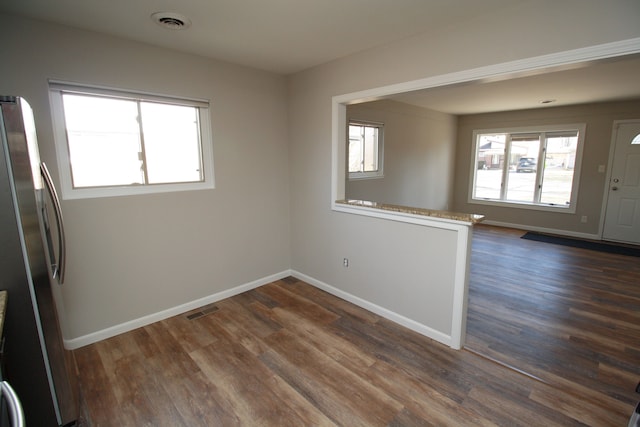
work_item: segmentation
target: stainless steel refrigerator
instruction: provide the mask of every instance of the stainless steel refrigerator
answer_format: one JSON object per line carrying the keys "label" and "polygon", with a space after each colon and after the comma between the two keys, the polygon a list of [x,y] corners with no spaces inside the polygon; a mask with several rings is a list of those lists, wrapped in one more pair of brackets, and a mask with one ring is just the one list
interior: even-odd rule
{"label": "stainless steel refrigerator", "polygon": [[65,269],[65,244],[62,215],[58,198],[45,165],[40,162],[32,110],[23,98],[0,95],[0,138],[3,146],[0,152],[0,289],[9,291],[4,326],[4,346],[2,356],[2,378],[12,386],[22,405],[27,426],[55,426],[74,425],[78,417],[78,396],[71,352],[64,350],[52,287],[63,285]]}

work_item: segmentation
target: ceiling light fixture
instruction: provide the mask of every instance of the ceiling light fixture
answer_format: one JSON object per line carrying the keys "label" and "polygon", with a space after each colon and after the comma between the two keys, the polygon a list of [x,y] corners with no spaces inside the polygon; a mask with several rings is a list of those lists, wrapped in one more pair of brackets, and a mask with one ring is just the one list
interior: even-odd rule
{"label": "ceiling light fixture", "polygon": [[169,12],[156,12],[151,15],[151,19],[156,23],[164,28],[172,30],[184,30],[190,27],[191,23],[190,19],[183,15],[177,13]]}

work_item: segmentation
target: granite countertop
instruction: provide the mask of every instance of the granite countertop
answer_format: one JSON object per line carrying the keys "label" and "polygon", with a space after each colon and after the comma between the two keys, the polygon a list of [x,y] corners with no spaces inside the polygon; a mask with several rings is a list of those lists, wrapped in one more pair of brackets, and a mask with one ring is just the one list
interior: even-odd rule
{"label": "granite countertop", "polygon": [[358,200],[339,200],[335,202],[343,205],[364,207],[382,210],[429,217],[445,219],[466,222],[473,224],[479,223],[484,219],[484,215],[460,213],[438,210],[410,207],[377,202]]}
{"label": "granite countertop", "polygon": [[1,291],[0,292],[0,336],[1,338],[2,334],[4,324],[6,309],[7,306],[8,292],[5,290]]}

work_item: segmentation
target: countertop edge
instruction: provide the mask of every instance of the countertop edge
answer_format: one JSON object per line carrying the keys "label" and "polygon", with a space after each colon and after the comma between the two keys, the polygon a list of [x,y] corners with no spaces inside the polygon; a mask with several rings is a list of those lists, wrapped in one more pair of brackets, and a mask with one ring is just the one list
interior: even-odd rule
{"label": "countertop edge", "polygon": [[432,218],[437,218],[456,221],[466,222],[472,224],[476,224],[482,222],[484,219],[484,215],[461,213],[439,210],[427,209],[369,201],[349,199],[344,199],[335,201],[336,204],[348,206],[362,207],[367,208],[390,212],[394,212],[406,214],[422,216]]}

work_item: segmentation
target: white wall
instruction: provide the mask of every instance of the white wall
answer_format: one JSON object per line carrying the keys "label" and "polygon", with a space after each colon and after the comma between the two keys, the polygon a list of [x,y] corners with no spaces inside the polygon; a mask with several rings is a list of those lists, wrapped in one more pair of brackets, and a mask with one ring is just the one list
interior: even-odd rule
{"label": "white wall", "polygon": [[[440,247],[446,248],[451,244],[450,237],[440,231],[386,220],[365,218],[331,210],[331,185],[332,97],[403,82],[610,42],[640,37],[640,5],[637,1],[561,0],[523,2],[497,13],[491,13],[437,32],[425,34],[358,54],[299,73],[290,79],[289,90],[292,221],[292,267],[334,287],[382,306],[395,305],[394,294],[417,295],[412,301],[404,300],[393,308],[399,312],[415,313],[417,304],[422,311],[420,320],[446,334],[450,310],[441,311],[438,305],[450,295],[452,285],[444,273],[454,267],[452,260],[429,256]],[[354,252],[363,265],[356,271],[342,267],[343,254],[351,256]],[[436,278],[429,277],[428,271],[440,272]],[[403,238],[401,243],[396,239],[400,232]]]}
{"label": "white wall", "polygon": [[285,81],[283,77],[220,62],[83,31],[0,15],[0,55],[2,59],[0,94],[25,96],[34,109],[41,153],[56,179],[58,172],[53,142],[47,85],[48,78],[210,100],[215,162],[216,189],[212,190],[81,200],[66,200],[62,204],[68,234],[69,262],[66,283],[61,290],[65,339],[72,340],[288,270],[290,266],[288,154]]}
{"label": "white wall", "polygon": [[453,178],[457,120],[455,116],[391,100],[385,100],[349,105],[347,109],[347,117],[351,119],[375,121],[384,124],[384,178],[347,180],[345,192],[346,198],[381,202],[400,205],[440,210],[448,210],[453,194]]}

